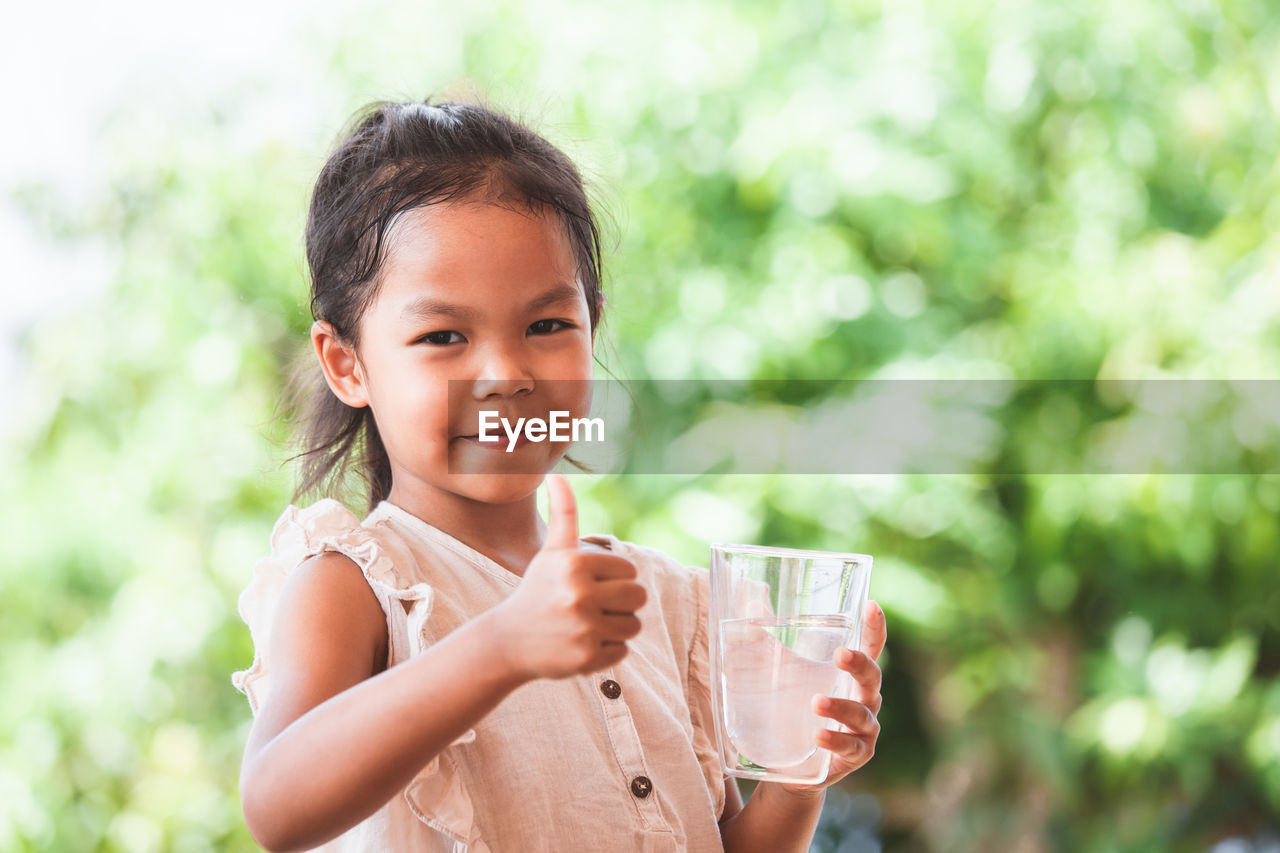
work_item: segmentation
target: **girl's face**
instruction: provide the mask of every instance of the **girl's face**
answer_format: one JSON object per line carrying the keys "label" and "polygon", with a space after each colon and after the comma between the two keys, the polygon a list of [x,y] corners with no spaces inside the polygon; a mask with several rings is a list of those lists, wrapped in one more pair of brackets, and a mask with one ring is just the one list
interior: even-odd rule
{"label": "girl's face", "polygon": [[547,419],[554,409],[585,417],[589,406],[593,335],[583,288],[577,281],[571,244],[553,213],[537,215],[491,204],[459,202],[411,210],[391,231],[379,294],[361,319],[358,373],[392,466],[394,502],[400,505],[452,495],[489,503],[506,503],[529,496],[567,448],[567,442],[524,442],[509,453],[506,435],[497,443],[478,442],[480,411],[496,411],[514,425],[519,417]]}

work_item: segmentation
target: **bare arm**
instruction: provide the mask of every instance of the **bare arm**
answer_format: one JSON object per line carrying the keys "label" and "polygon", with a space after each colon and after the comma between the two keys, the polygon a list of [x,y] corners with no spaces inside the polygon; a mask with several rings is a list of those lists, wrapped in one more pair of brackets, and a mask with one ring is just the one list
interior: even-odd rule
{"label": "bare arm", "polygon": [[414,659],[375,675],[386,661],[386,619],[358,567],[348,557],[328,552],[305,562],[289,577],[279,603],[269,651],[272,684],[247,741],[241,773],[241,797],[247,825],[257,841],[271,851],[305,850],[332,839],[371,815],[405,786],[435,755],[493,709],[524,680],[499,656],[483,614]]}
{"label": "bare arm", "polygon": [[720,824],[725,853],[793,853],[804,853],[809,849],[825,799],[823,792],[802,796],[795,796],[772,783],[760,782],[744,808],[736,786],[732,779],[726,779],[726,805]]}

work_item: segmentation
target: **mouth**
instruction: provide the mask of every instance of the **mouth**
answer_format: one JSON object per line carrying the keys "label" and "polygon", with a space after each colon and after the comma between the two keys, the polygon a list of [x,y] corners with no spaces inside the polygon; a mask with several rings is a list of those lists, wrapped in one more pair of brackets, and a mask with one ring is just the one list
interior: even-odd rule
{"label": "mouth", "polygon": [[[477,433],[472,435],[456,436],[455,440],[467,442],[479,448],[493,451],[506,452],[510,444],[510,439],[504,435],[497,436],[496,440],[481,442]],[[532,443],[522,431],[518,436],[511,453]]]}

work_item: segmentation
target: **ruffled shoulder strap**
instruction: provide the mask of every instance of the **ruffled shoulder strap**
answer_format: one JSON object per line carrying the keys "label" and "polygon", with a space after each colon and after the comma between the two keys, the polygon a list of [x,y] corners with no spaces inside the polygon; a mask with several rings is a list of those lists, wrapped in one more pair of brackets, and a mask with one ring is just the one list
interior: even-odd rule
{"label": "ruffled shoulder strap", "polygon": [[432,605],[432,589],[428,584],[407,582],[396,567],[414,559],[402,543],[376,529],[365,527],[350,510],[329,497],[303,509],[290,505],[276,522],[270,539],[270,554],[255,563],[252,580],[239,596],[238,610],[251,632],[255,653],[251,667],[232,674],[232,684],[247,695],[252,711],[256,715],[266,694],[269,677],[267,655],[276,604],[288,575],[305,560],[330,549],[346,555],[359,566],[388,619],[390,662],[406,659],[412,652],[407,646],[410,635],[418,635]]}

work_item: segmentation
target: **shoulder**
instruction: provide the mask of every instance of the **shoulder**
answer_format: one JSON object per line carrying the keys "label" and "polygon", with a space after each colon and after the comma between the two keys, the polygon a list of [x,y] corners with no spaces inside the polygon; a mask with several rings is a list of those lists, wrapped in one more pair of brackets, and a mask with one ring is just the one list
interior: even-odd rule
{"label": "shoulder", "polygon": [[332,498],[324,498],[305,508],[289,505],[275,523],[270,542],[272,553],[277,559],[299,561],[323,551],[330,550],[346,553],[359,565],[363,566],[374,561],[378,547],[395,549],[402,539],[377,511],[371,513],[362,521],[348,508]]}
{"label": "shoulder", "polygon": [[340,637],[351,651],[359,650],[360,658],[367,657],[374,670],[381,669],[387,657],[388,638],[383,608],[357,562],[347,555],[336,551],[324,551],[305,559],[287,578],[279,600],[275,642],[278,650],[283,644],[281,635],[297,634],[309,644],[318,636]]}
{"label": "shoulder", "polygon": [[[305,562],[308,566],[307,575],[319,574],[326,577],[338,574],[349,574],[349,564],[354,564],[386,610],[386,599],[414,584],[406,579],[413,574],[415,559],[403,536],[376,510],[362,521],[350,510],[334,499],[325,498],[304,509],[290,505],[277,520],[271,534],[270,553],[255,569],[255,581],[259,575],[291,576]],[[345,573],[334,567],[345,567]]]}
{"label": "shoulder", "polygon": [[341,636],[352,649],[361,648],[361,656],[371,650],[375,652],[375,661],[384,660],[387,644],[385,609],[378,580],[396,573],[388,550],[395,550],[389,529],[360,522],[356,515],[336,500],[325,498],[304,509],[290,505],[277,520],[271,538],[271,554],[255,570],[255,583],[261,574],[275,574],[279,588],[274,605],[272,630],[274,651],[284,653],[285,638],[295,634],[306,645],[323,636]]}
{"label": "shoulder", "polygon": [[[385,666],[388,645],[387,618],[392,590],[401,587],[396,566],[400,559],[387,531],[362,523],[352,512],[335,500],[324,499],[308,507],[288,506],[273,525],[268,553],[254,564],[252,576],[238,598],[238,612],[251,631],[256,656],[250,668],[233,674],[233,683],[247,694],[255,713],[265,697],[271,672],[283,676],[288,662],[307,658],[309,647],[339,636],[362,665],[370,660],[375,671]],[[419,589],[404,593],[422,596]]]}

